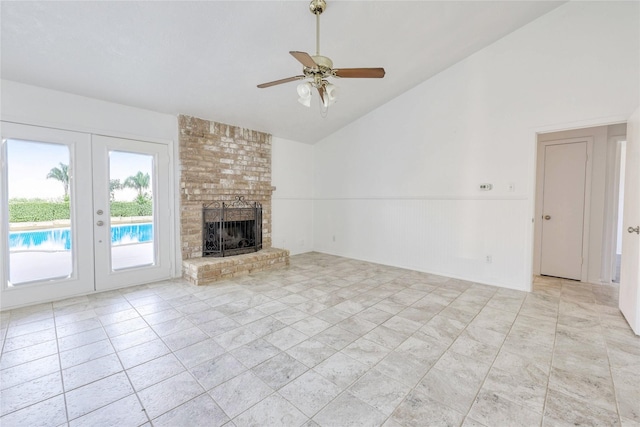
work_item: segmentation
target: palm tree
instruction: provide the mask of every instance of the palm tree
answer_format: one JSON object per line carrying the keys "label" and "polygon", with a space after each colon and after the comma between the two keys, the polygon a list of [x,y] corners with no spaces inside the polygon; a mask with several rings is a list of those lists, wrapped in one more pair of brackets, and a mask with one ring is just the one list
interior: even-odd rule
{"label": "palm tree", "polygon": [[144,195],[144,191],[149,187],[150,181],[150,177],[148,173],[144,174],[139,170],[136,175],[128,177],[124,182],[122,186],[126,188],[130,188],[135,189],[138,193],[138,198],[142,198]]}
{"label": "palm tree", "polygon": [[64,199],[67,200],[69,196],[69,184],[68,165],[61,162],[59,164],[60,167],[55,167],[51,169],[46,177],[47,179],[51,178],[59,181],[63,184],[64,192]]}
{"label": "palm tree", "polygon": [[113,201],[115,200],[115,191],[122,189],[123,187],[119,179],[110,179],[109,188],[110,196],[110,200]]}

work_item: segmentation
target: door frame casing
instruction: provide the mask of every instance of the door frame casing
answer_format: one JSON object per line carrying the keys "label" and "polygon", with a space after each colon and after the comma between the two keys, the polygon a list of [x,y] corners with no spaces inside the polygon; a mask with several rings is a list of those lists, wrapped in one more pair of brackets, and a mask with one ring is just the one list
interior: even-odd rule
{"label": "door frame casing", "polygon": [[616,261],[615,257],[617,244],[617,234],[619,214],[619,199],[620,183],[623,177],[621,175],[621,143],[626,141],[626,136],[616,135],[608,138],[607,143],[607,168],[605,193],[604,222],[602,274],[602,280],[607,283],[613,283]]}
{"label": "door frame casing", "polygon": [[582,260],[581,273],[580,282],[588,282],[589,248],[590,222],[591,189],[593,154],[593,137],[579,137],[577,138],[569,138],[547,141],[537,141],[536,166],[536,173],[535,180],[536,184],[535,199],[534,224],[534,245],[533,270],[533,275],[540,275],[541,268],[542,240],[542,233],[541,220],[543,213],[545,150],[546,146],[586,142],[587,158],[585,170],[585,189],[583,213],[582,254]]}

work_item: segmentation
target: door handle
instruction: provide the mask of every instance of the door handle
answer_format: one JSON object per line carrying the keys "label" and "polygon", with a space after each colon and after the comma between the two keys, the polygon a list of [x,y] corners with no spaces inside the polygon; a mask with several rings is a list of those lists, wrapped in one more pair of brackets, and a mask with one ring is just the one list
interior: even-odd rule
{"label": "door handle", "polygon": [[97,221],[96,225],[99,226],[103,226],[104,224],[104,222],[100,220],[101,221]]}
{"label": "door handle", "polygon": [[551,216],[549,215],[545,215],[543,218],[546,220],[550,220],[551,218]]}
{"label": "door handle", "polygon": [[634,233],[640,234],[640,226],[636,226],[638,227],[629,227],[628,229],[628,233]]}

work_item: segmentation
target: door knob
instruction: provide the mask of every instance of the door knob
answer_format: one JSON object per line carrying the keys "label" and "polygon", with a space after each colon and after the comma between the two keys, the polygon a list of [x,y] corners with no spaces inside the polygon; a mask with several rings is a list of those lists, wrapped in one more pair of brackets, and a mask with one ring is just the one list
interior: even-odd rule
{"label": "door knob", "polygon": [[100,220],[101,221],[97,221],[96,225],[101,226],[105,225],[104,224],[104,222]]}
{"label": "door knob", "polygon": [[629,227],[628,229],[628,233],[634,233],[640,234],[640,226],[636,226],[638,227]]}
{"label": "door knob", "polygon": [[544,218],[546,220],[550,220],[551,218],[551,216],[549,215],[545,215]]}

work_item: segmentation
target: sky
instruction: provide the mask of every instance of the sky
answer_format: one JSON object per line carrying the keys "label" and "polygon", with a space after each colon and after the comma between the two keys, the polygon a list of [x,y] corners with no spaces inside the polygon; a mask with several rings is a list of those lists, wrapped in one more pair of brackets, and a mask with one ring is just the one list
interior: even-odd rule
{"label": "sky", "polygon": [[[60,167],[59,163],[69,164],[70,158],[69,146],[62,144],[34,142],[10,139],[6,141],[7,151],[7,164],[9,199],[20,198],[62,199],[64,195],[63,184],[58,180],[45,178],[53,167]],[[110,179],[120,179],[121,183],[128,177],[134,175],[139,171],[152,175],[153,156],[145,154],[130,153],[118,151],[110,151]],[[132,201],[138,193],[132,189],[124,189],[115,192],[115,199],[119,201]],[[78,161],[92,161],[89,159],[78,159]],[[96,186],[96,188],[108,188],[108,186]]]}

